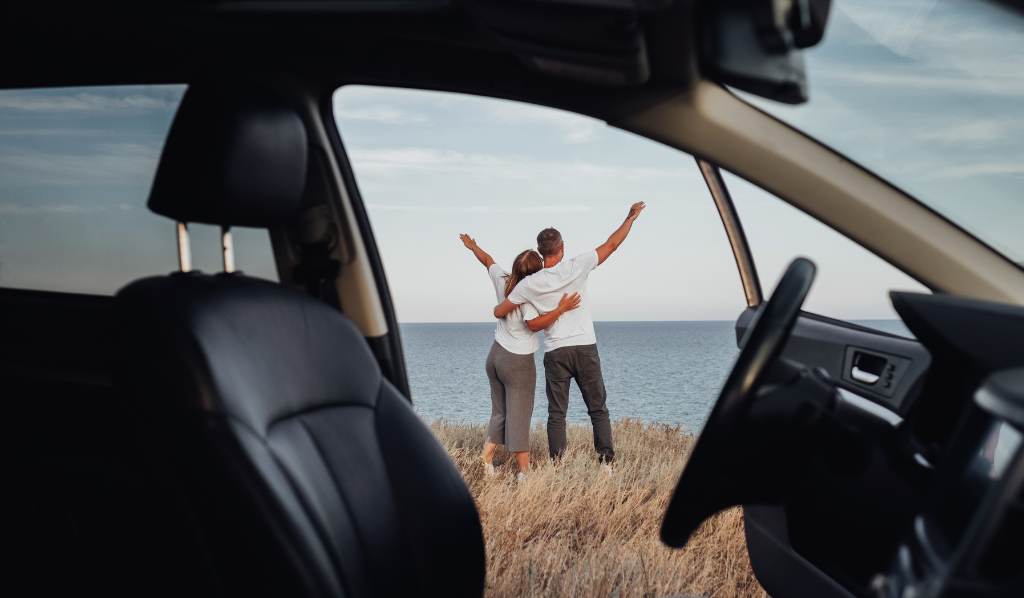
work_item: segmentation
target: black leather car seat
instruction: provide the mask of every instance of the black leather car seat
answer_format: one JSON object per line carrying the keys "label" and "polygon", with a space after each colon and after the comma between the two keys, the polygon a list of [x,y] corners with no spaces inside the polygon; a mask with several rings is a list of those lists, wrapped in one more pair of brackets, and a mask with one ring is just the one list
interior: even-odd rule
{"label": "black leather car seat", "polygon": [[[382,375],[362,335],[348,319],[325,303],[277,284],[234,273],[213,275],[187,272],[134,281],[118,293],[115,307],[119,324],[118,387],[142,407],[150,462],[193,516],[203,539],[203,559],[215,570],[218,583],[208,593],[224,595],[334,596],[481,595],[484,587],[484,549],[481,528],[473,500],[453,463],[408,403]],[[177,221],[266,228],[292,219],[302,200],[308,150],[306,130],[298,114],[270,92],[232,90],[216,85],[192,85],[182,101],[164,149],[149,201],[149,209]]]}

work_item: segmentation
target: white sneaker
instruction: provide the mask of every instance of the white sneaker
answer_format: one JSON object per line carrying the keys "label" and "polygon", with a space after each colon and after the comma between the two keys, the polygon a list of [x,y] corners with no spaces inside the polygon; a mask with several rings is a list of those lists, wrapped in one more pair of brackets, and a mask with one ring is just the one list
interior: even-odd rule
{"label": "white sneaker", "polygon": [[491,478],[495,476],[495,469],[492,463],[483,462],[484,473],[485,477]]}
{"label": "white sneaker", "polygon": [[603,473],[610,477],[613,475],[614,471],[612,464],[606,462],[601,464],[601,469]]}
{"label": "white sneaker", "polygon": [[521,471],[516,474],[516,479],[517,483],[521,483],[525,482],[526,478],[526,473]]}

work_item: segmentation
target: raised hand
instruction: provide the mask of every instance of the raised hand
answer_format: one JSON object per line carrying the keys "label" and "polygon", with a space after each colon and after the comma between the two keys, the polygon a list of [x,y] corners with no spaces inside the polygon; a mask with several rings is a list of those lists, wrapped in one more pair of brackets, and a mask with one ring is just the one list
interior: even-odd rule
{"label": "raised hand", "polygon": [[581,302],[581,295],[577,292],[570,294],[563,294],[558,304],[557,310],[564,313],[578,308]]}
{"label": "raised hand", "polygon": [[646,206],[645,202],[641,201],[642,202],[637,202],[631,205],[629,211],[627,218],[631,220],[636,220],[642,211]]}
{"label": "raised hand", "polygon": [[466,248],[470,250],[482,265],[486,268],[490,268],[495,262],[492,257],[479,247],[474,239],[467,234],[464,233],[459,235],[460,240],[461,240]]}

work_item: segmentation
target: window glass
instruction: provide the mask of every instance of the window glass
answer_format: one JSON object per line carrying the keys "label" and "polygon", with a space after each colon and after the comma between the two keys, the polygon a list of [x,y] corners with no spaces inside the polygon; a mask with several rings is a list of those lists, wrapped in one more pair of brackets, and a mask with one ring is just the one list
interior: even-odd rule
{"label": "window glass", "polygon": [[[181,85],[0,90],[0,287],[110,294],[135,278],[169,272],[177,268],[174,222],[147,211],[146,202],[162,146],[185,87]],[[273,280],[277,278],[268,235],[263,230],[234,229],[238,269]],[[194,267],[208,271],[220,271],[220,246],[215,227],[192,225]]]}
{"label": "window glass", "polygon": [[769,295],[792,259],[799,256],[810,258],[817,266],[817,275],[803,310],[905,336],[911,335],[893,309],[888,297],[889,290],[929,292],[926,287],[853,241],[796,208],[741,178],[724,171],[723,175],[741,221],[751,249],[764,294]]}
{"label": "window glass", "polygon": [[[528,104],[448,93],[350,86],[337,91],[333,100],[336,119],[377,239],[401,327],[414,404],[427,420],[443,418],[476,423],[487,420],[490,408],[488,381],[482,368],[496,330],[491,313],[497,299],[483,268],[461,244],[458,234],[469,233],[506,271],[518,252],[536,247],[536,234],[552,225],[562,232],[568,258],[595,248],[622,222],[631,203],[643,200],[648,205],[624,245],[589,277],[588,295],[613,419],[629,417],[681,425],[696,432],[735,356],[734,321],[746,306],[737,270],[720,219],[692,156],[582,116]],[[570,422],[589,422],[578,391],[572,386]],[[539,424],[547,417],[542,373],[532,417]],[[538,372],[544,372],[537,352]]]}
{"label": "window glass", "polygon": [[1016,262],[1024,264],[1024,205],[1020,193],[1024,170],[1024,13],[1010,3],[921,0],[836,0],[823,42],[805,52],[810,85],[810,102],[795,107],[750,97],[750,101],[874,170]]}

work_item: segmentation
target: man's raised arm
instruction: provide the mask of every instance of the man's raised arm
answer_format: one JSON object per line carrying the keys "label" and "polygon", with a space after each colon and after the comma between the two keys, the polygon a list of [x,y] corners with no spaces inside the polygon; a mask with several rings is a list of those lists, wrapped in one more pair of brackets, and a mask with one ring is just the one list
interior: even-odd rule
{"label": "man's raised arm", "polygon": [[646,207],[644,202],[637,202],[630,207],[628,215],[624,221],[609,237],[606,242],[596,248],[598,259],[598,264],[602,263],[619,247],[629,234],[632,225],[639,215],[642,210]]}

